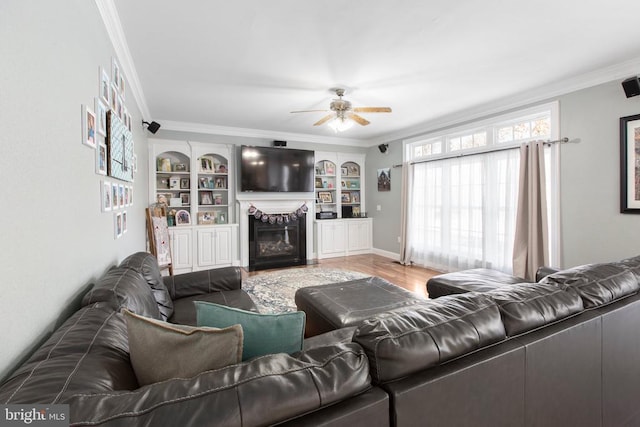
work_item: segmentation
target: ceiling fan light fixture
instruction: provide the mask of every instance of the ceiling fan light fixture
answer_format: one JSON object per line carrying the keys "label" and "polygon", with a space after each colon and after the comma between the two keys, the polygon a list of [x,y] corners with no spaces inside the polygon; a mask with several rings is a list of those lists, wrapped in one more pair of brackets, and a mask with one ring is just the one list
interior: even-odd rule
{"label": "ceiling fan light fixture", "polygon": [[328,126],[332,128],[336,133],[345,131],[349,129],[353,126],[354,122],[348,118],[337,116],[329,122],[328,121]]}

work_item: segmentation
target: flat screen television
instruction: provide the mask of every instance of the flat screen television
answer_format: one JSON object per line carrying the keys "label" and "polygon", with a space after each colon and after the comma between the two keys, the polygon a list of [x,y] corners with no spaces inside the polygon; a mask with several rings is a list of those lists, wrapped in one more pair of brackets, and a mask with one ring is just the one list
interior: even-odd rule
{"label": "flat screen television", "polygon": [[268,147],[241,146],[241,192],[314,192],[314,151],[304,150]]}

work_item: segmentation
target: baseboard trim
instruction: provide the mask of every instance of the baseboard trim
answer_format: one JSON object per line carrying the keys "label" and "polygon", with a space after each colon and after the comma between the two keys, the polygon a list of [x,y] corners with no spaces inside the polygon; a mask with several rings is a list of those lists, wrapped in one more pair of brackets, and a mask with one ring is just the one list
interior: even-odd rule
{"label": "baseboard trim", "polygon": [[399,261],[400,259],[400,254],[395,253],[376,248],[373,248],[371,253],[393,259],[395,261]]}

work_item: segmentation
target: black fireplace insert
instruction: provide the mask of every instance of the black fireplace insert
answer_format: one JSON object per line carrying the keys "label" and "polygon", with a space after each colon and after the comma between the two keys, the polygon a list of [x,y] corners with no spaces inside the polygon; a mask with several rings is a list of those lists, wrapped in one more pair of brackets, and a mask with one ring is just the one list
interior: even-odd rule
{"label": "black fireplace insert", "polygon": [[306,265],[306,214],[286,222],[280,221],[269,221],[265,222],[260,219],[256,219],[253,215],[249,215],[249,271],[300,265]]}

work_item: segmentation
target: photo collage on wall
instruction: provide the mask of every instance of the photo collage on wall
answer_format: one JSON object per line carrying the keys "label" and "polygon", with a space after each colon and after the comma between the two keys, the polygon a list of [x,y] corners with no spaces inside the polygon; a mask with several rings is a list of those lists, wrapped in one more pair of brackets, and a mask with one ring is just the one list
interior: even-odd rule
{"label": "photo collage on wall", "polygon": [[100,181],[100,191],[101,211],[113,214],[113,235],[116,240],[128,231],[127,207],[133,206],[134,175],[137,170],[137,162],[132,135],[132,118],[125,105],[126,86],[124,74],[116,58],[112,58],[110,74],[107,68],[100,66],[98,70],[98,95],[94,100],[93,108],[87,105],[82,105],[82,144],[95,149],[95,173],[112,179],[104,179]]}

